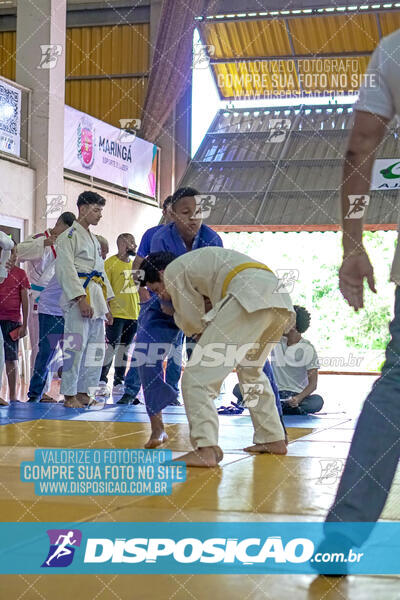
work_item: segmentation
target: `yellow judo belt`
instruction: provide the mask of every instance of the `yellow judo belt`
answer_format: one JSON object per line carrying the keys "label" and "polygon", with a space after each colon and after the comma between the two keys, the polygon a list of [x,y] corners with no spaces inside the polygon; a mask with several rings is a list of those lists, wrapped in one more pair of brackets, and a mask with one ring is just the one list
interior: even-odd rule
{"label": "yellow judo belt", "polygon": [[101,286],[102,288],[104,298],[107,302],[107,290],[105,282],[103,277],[101,273],[97,271],[93,271],[90,273],[86,273],[78,272],[78,277],[85,279],[85,284],[84,282],[83,287],[86,293],[86,298],[89,305],[90,305],[90,294],[88,286],[89,282],[92,281]]}
{"label": "yellow judo belt", "polygon": [[246,262],[248,263],[243,263],[235,267],[229,272],[224,281],[222,288],[222,298],[224,298],[227,292],[228,287],[233,278],[239,273],[244,270],[249,269],[258,269],[267,271],[272,272],[267,266],[261,263],[255,262]]}

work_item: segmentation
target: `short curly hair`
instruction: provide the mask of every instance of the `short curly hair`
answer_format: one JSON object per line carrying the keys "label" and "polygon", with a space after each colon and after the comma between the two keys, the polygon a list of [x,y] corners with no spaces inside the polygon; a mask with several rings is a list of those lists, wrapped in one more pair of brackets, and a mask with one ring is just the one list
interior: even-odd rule
{"label": "short curly hair", "polygon": [[155,283],[161,281],[160,275],[160,271],[163,271],[171,262],[178,257],[170,252],[160,251],[158,252],[151,253],[141,262],[140,269],[142,272],[140,278],[140,286],[143,287],[148,283]]}
{"label": "short curly hair", "polygon": [[305,332],[309,328],[311,319],[311,315],[306,308],[298,305],[294,305],[294,309],[296,313],[296,321],[295,328],[300,334]]}

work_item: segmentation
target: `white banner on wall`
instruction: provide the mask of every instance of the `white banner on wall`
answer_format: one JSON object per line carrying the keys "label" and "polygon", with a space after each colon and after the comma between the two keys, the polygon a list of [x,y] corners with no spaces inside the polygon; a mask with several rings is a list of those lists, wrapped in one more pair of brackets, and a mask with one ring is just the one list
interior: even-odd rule
{"label": "white banner on wall", "polygon": [[400,189],[400,158],[394,158],[392,159],[376,159],[373,167],[371,183],[371,190],[377,190]]}
{"label": "white banner on wall", "polygon": [[21,110],[21,90],[8,84],[4,81],[0,81],[0,150],[20,157],[20,132]]}
{"label": "white banner on wall", "polygon": [[156,198],[157,190],[157,149],[155,145],[88,115],[66,105],[65,110],[64,161],[64,167],[70,170],[89,175],[120,186],[152,198]]}

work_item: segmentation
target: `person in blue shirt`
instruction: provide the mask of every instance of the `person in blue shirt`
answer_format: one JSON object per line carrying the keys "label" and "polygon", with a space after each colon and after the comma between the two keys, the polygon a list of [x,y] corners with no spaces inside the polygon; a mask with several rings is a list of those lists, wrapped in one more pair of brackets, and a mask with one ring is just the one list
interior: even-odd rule
{"label": "person in blue shirt", "polygon": [[151,243],[153,238],[155,234],[163,228],[165,224],[171,223],[170,208],[172,198],[172,194],[164,200],[162,207],[162,217],[163,223],[156,226],[152,227],[145,231],[141,239],[139,247],[137,251],[137,256],[133,265],[133,269],[139,269],[141,263],[146,256],[150,253]]}
{"label": "person in blue shirt", "polygon": [[[168,382],[164,381],[163,370],[163,360],[170,353],[173,344],[182,343],[182,333],[177,327],[171,314],[167,314],[170,307],[161,304],[157,297],[152,297],[141,312],[139,317],[135,352],[132,360],[137,359],[140,378],[144,393],[146,407],[151,423],[151,437],[144,447],[154,448],[166,442],[168,438],[162,420],[162,411],[168,404],[173,404],[177,397],[177,392]],[[209,227],[202,223],[202,211],[199,203],[201,196],[195,189],[187,187],[178,189],[172,197],[170,216],[174,220],[155,233],[151,242],[151,252],[167,251],[179,256],[189,251],[208,246],[223,246],[220,236]],[[145,359],[139,348],[144,348],[147,354]]]}
{"label": "person in blue shirt", "polygon": [[[132,265],[133,270],[139,270],[141,264],[144,259],[150,252],[151,244],[153,236],[167,224],[171,222],[170,210],[172,194],[164,200],[162,207],[162,223],[146,230],[142,237],[137,253]],[[128,371],[124,381],[124,395],[118,400],[117,404],[122,405],[137,404],[140,402],[137,398],[141,385],[137,368],[131,366]],[[178,340],[176,346],[172,350],[170,359],[168,357],[166,372],[166,380],[179,394],[179,382],[181,374],[182,364],[182,342]],[[142,305],[150,300],[151,295],[146,288],[140,287],[138,289],[140,300]],[[180,404],[177,399],[173,404]]]}

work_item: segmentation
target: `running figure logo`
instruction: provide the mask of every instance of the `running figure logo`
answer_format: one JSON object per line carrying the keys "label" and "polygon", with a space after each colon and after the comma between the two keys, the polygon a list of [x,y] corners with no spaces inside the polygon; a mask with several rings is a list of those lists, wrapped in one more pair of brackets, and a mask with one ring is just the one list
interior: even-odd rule
{"label": "running figure logo", "polygon": [[369,195],[348,195],[349,203],[349,208],[347,213],[344,218],[347,219],[357,219],[362,218],[369,203],[369,199],[370,199]]}
{"label": "running figure logo", "polygon": [[276,274],[278,278],[278,282],[276,287],[273,293],[292,293],[295,283],[299,280],[299,270],[295,269],[277,269]]}
{"label": "running figure logo", "polygon": [[264,390],[263,384],[256,383],[254,384],[243,384],[243,405],[247,408],[252,408],[256,407]]}
{"label": "running figure logo", "polygon": [[69,566],[72,562],[74,557],[75,548],[80,546],[82,538],[82,534],[80,530],[64,530],[57,529],[53,530],[47,530],[50,542],[50,546],[48,554],[44,562],[41,566],[45,568],[50,567],[54,567],[56,568]]}
{"label": "running figure logo", "polygon": [[340,459],[332,460],[328,460],[324,459],[319,461],[320,463],[321,471],[319,479],[317,481],[318,484],[326,485],[330,485],[336,483],[341,476],[344,466],[344,460]]}
{"label": "running figure logo", "polygon": [[62,53],[62,45],[57,45],[54,44],[50,45],[40,45],[41,53],[42,54],[40,63],[36,68],[43,69],[50,69],[54,68],[57,64],[58,58]]}

